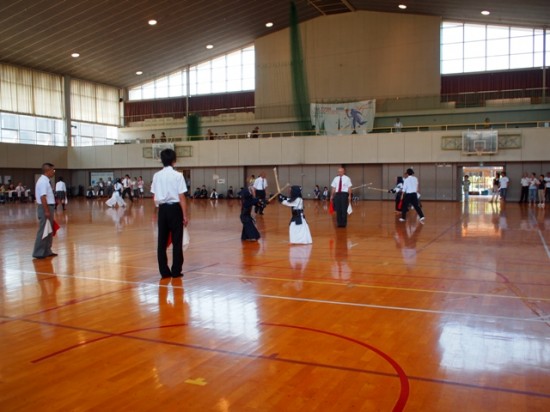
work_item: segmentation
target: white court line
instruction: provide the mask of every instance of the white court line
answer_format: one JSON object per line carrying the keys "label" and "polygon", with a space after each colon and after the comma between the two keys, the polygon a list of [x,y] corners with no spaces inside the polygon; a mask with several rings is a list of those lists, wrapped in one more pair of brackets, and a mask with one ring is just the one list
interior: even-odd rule
{"label": "white court line", "polygon": [[539,229],[537,229],[537,231],[541,240],[542,243],[547,255],[547,256],[550,261],[550,250],[547,243],[546,242],[544,238],[541,230]]}
{"label": "white court line", "polygon": [[542,244],[546,252],[546,254],[549,260],[550,260],[550,249],[543,236],[542,231],[538,227],[538,223],[535,214],[532,210],[530,210],[530,214],[531,222],[532,224],[537,226],[537,232],[541,241]]}
{"label": "white court line", "polygon": [[[316,299],[298,298],[286,296],[282,296],[259,294],[253,294],[254,296],[264,298],[285,300],[336,305],[358,307],[387,310],[394,310],[411,312],[426,313],[442,315],[464,316],[487,319],[499,319],[513,321],[519,321],[543,323],[548,322],[546,317],[536,318],[521,318],[492,315],[482,315],[476,314],[423,309],[399,307],[397,306],[387,306],[370,304],[347,302],[332,301]],[[130,281],[115,279],[109,279],[84,276],[60,275],[31,271],[22,271],[27,273],[47,275],[68,278],[88,280],[99,280],[114,283],[140,285],[150,287],[166,287],[171,285],[163,285],[156,283],[151,283],[136,281]],[[186,281],[186,283],[191,283],[195,280],[197,281],[202,280],[209,275],[205,275]]]}
{"label": "white court line", "polygon": [[291,297],[270,295],[257,294],[256,296],[266,298],[307,302],[326,304],[360,307],[377,309],[405,311],[412,312],[427,313],[443,315],[465,316],[470,317],[490,319],[492,320],[497,319],[513,321],[521,321],[543,323],[548,322],[543,318],[520,318],[492,315],[482,315],[478,314],[454,312],[423,309],[410,308],[390,306],[385,306],[369,304],[356,303],[332,301]]}

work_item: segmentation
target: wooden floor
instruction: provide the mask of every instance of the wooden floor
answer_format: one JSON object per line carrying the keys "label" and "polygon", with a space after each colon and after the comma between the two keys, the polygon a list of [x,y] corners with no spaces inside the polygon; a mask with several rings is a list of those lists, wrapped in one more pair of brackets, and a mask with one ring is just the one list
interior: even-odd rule
{"label": "wooden floor", "polygon": [[66,212],[56,211],[56,219],[63,227],[54,240],[55,259],[34,260],[30,257],[37,228],[35,204],[0,205],[0,269],[0,411],[420,411],[550,411],[550,210],[514,204],[490,204],[487,199],[471,199],[469,203],[424,202],[425,224],[419,224],[413,211],[405,224],[397,221],[391,201],[356,202],[347,229],[336,228],[325,203],[306,201],[306,216],[315,242],[309,246],[288,246],[289,208],[274,203],[256,220],[263,237],[258,244],[240,241],[239,201],[190,201],[190,244],[185,253],[184,280],[160,280],[156,263],[156,214],[151,200],[140,201],[119,210],[108,209],[102,201],[71,200]]}

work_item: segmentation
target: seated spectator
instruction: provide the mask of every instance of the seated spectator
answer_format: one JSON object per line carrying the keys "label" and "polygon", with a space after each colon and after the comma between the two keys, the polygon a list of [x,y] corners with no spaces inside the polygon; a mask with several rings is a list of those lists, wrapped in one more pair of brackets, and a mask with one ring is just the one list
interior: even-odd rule
{"label": "seated spectator", "polygon": [[24,200],[26,190],[22,183],[23,182],[19,182],[15,189],[15,191],[17,199],[21,201]]}
{"label": "seated spectator", "polygon": [[167,140],[167,136],[166,138],[165,132],[163,132],[161,133],[160,142],[166,142]]}
{"label": "seated spectator", "polygon": [[200,196],[200,189],[201,188],[197,187],[194,192],[193,194],[193,198],[198,199]]}
{"label": "seated spectator", "polygon": [[227,192],[227,198],[229,199],[233,199],[234,197],[234,191],[232,186],[230,186]]}
{"label": "seated spectator", "polygon": [[211,199],[218,199],[218,194],[215,188],[213,188],[211,193],[210,196]]}
{"label": "seated spectator", "polygon": [[328,200],[329,196],[328,188],[325,186],[322,193],[321,200]]}
{"label": "seated spectator", "polygon": [[200,190],[199,198],[203,199],[207,199],[208,197],[208,193],[206,188],[205,185],[203,185]]}
{"label": "seated spectator", "polygon": [[86,193],[86,198],[91,199],[95,198],[96,196],[96,192],[95,194],[94,187],[91,185],[90,185],[87,190]]}
{"label": "seated spectator", "polygon": [[211,129],[208,129],[207,132],[206,139],[209,140],[214,140],[214,134]]}
{"label": "seated spectator", "polygon": [[6,201],[7,194],[5,186],[3,184],[1,185],[0,186],[0,204],[4,204]]}
{"label": "seated spectator", "polygon": [[321,198],[321,193],[319,185],[315,185],[314,192],[313,191],[314,197],[315,199],[320,200]]}
{"label": "seated spectator", "polygon": [[259,136],[259,128],[260,127],[256,126],[251,133],[250,137],[253,138],[258,138]]}

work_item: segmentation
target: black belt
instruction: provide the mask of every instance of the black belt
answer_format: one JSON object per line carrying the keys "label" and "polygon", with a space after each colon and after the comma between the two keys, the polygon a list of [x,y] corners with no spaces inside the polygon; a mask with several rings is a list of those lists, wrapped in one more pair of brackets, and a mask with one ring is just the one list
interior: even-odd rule
{"label": "black belt", "polygon": [[160,204],[160,206],[171,206],[178,205],[181,203],[164,203]]}

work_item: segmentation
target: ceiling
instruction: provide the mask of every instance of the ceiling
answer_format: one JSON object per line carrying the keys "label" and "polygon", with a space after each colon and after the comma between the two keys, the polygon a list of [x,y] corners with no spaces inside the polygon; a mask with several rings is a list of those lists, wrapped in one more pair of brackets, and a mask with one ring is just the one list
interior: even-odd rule
{"label": "ceiling", "polygon": [[[0,5],[0,62],[10,63],[120,87],[128,87],[171,72],[190,64],[194,64],[253,43],[257,38],[289,26],[290,0],[19,0],[1,0]],[[543,27],[550,22],[550,6],[547,0],[296,0],[299,20],[304,21],[324,15],[364,10],[441,16],[445,19]],[[402,2],[409,7],[404,12],[396,7]],[[147,25],[148,19],[156,19],[159,23],[155,26]],[[490,10],[492,15],[484,17],[480,13],[483,9]],[[73,52],[81,53],[79,58],[70,57]],[[274,22],[272,29],[265,26],[266,22]],[[214,48],[207,51],[206,44],[212,44]],[[135,75],[138,70],[143,72],[142,76]]]}

